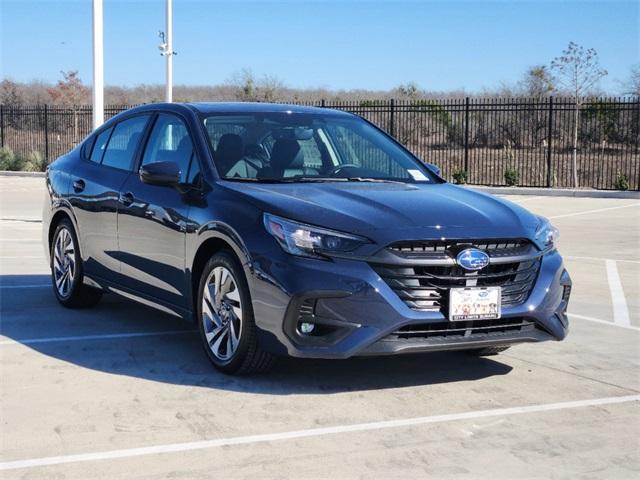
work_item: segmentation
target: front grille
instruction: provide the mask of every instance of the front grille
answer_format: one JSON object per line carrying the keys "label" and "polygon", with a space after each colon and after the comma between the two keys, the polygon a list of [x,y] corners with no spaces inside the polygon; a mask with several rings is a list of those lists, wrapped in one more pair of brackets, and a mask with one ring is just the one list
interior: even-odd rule
{"label": "front grille", "polygon": [[520,262],[491,264],[479,271],[471,272],[463,269],[457,265],[436,266],[372,265],[374,269],[393,291],[412,309],[423,311],[441,311],[445,316],[448,312],[449,289],[470,286],[484,287],[493,286],[500,286],[502,295],[501,302],[503,306],[509,306],[520,305],[526,301],[535,283],[540,265],[540,258]]}
{"label": "front grille", "polygon": [[535,324],[527,320],[520,318],[508,318],[506,319],[465,321],[455,322],[443,322],[416,324],[406,326],[394,332],[390,335],[391,339],[402,339],[429,338],[440,337],[444,338],[451,337],[468,337],[482,335],[487,335],[494,336],[532,330],[535,328]]}
{"label": "front grille", "polygon": [[388,249],[400,256],[407,258],[428,258],[437,259],[448,258],[463,249],[473,247],[484,251],[494,258],[526,255],[530,253],[534,248],[530,241],[526,239],[487,239],[483,240],[442,240],[408,241],[398,242],[389,246]]}

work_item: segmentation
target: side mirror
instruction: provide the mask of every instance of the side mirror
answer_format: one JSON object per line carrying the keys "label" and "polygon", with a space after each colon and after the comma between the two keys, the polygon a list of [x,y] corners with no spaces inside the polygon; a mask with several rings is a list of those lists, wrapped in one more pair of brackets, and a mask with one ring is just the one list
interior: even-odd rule
{"label": "side mirror", "polygon": [[437,175],[439,176],[441,175],[441,171],[439,167],[437,165],[430,163],[426,163],[426,167],[431,171]]}
{"label": "side mirror", "polygon": [[180,168],[176,162],[155,162],[144,165],[140,168],[139,175],[142,182],[148,184],[162,186],[176,186],[180,181],[181,173]]}

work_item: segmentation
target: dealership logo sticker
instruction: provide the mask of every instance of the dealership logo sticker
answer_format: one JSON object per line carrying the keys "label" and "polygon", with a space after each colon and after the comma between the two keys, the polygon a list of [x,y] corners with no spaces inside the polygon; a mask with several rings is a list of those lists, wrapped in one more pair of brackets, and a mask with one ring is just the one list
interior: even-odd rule
{"label": "dealership logo sticker", "polygon": [[457,255],[456,259],[456,263],[466,270],[474,271],[479,270],[487,266],[490,260],[488,254],[480,250],[474,248],[470,248],[462,251]]}

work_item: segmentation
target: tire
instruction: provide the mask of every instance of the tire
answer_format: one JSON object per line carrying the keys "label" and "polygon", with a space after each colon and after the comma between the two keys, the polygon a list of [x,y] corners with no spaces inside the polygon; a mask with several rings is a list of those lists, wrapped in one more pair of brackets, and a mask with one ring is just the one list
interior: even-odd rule
{"label": "tire", "polygon": [[270,369],[276,357],[261,349],[258,343],[249,289],[242,267],[234,255],[225,250],[212,256],[205,266],[200,279],[196,306],[198,326],[203,347],[209,359],[217,369],[227,374],[248,374],[264,372]]}
{"label": "tire", "polygon": [[469,350],[472,355],[481,356],[491,356],[496,355],[510,348],[510,346],[496,346],[492,347],[487,347],[479,349]]}
{"label": "tire", "polygon": [[59,303],[68,308],[84,308],[96,305],[102,297],[102,291],[83,284],[83,263],[79,252],[77,236],[70,220],[65,218],[59,222],[54,233],[50,249],[50,263],[52,283],[54,293]]}

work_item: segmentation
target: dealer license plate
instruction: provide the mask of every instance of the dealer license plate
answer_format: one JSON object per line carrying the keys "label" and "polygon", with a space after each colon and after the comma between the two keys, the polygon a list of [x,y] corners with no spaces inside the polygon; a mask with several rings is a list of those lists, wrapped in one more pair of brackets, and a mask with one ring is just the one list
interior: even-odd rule
{"label": "dealer license plate", "polygon": [[501,287],[469,287],[467,288],[455,288],[450,290],[449,305],[449,321],[455,321],[475,320],[490,319],[499,319],[501,315]]}

